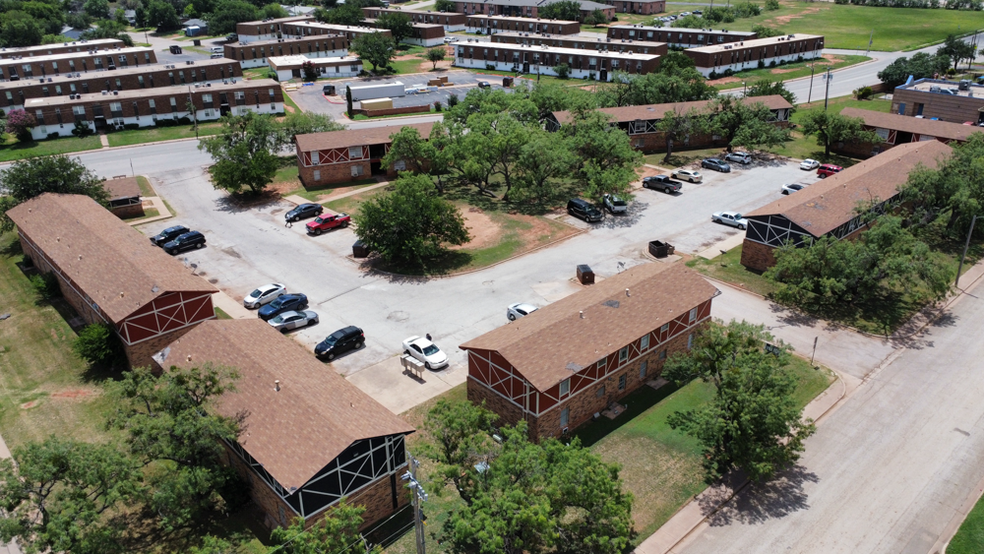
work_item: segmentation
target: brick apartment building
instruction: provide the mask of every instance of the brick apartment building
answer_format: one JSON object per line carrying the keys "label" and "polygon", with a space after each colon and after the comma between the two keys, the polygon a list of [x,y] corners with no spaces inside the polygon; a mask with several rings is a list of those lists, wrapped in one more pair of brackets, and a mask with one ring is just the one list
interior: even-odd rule
{"label": "brick apartment building", "polygon": [[320,23],[313,20],[308,20],[304,21],[296,21],[283,24],[283,37],[288,38],[303,37],[321,35],[337,35],[347,38],[350,42],[363,35],[367,34],[380,33],[386,36],[392,36],[391,32],[386,29],[380,29],[370,26],[351,26]]}
{"label": "brick apartment building", "polygon": [[[420,46],[427,48],[444,44],[445,33],[443,25],[437,24],[431,24],[411,22],[412,30],[411,35],[403,39],[404,43]],[[377,19],[366,19],[362,22],[367,25],[378,28]]]}
{"label": "brick apartment building", "polygon": [[665,12],[665,0],[637,0],[633,1],[627,0],[605,0],[605,3],[609,4],[615,7],[616,13],[651,15]]}
{"label": "brick apartment building", "polygon": [[39,124],[32,130],[32,135],[37,141],[51,136],[71,136],[76,121],[84,121],[92,130],[123,129],[127,126],[146,127],[156,126],[158,120],[213,121],[225,114],[241,115],[249,111],[271,114],[283,114],[283,91],[277,82],[268,79],[248,81],[234,79],[227,83],[185,85],[142,90],[130,90],[35,99],[26,101],[25,110],[34,115]]}
{"label": "brick apartment building", "polygon": [[774,250],[787,242],[801,246],[826,235],[839,239],[852,239],[867,228],[863,221],[867,214],[857,214],[856,209],[860,202],[877,202],[874,211],[882,211],[900,202],[898,188],[906,183],[909,173],[919,165],[932,169],[952,153],[951,147],[935,140],[902,144],[820,181],[744,215],[748,222],[742,250],[741,264],[755,271],[763,271],[775,265]]}
{"label": "brick apartment building", "polygon": [[152,355],[183,335],[200,322],[216,318],[210,296],[219,291],[203,279],[194,275],[177,260],[151,244],[147,238],[87,196],[45,193],[21,204],[6,212],[16,225],[23,252],[40,272],[54,274],[64,298],[87,324],[104,323],[110,326],[120,338],[131,368],[152,364]]}
{"label": "brick apartment building", "polygon": [[314,21],[313,17],[309,15],[300,15],[282,18],[270,19],[259,21],[242,22],[237,24],[236,31],[239,42],[250,42],[275,40],[284,36],[283,27],[285,24],[303,21]]}
{"label": "brick apartment building", "polygon": [[123,176],[103,181],[103,186],[109,194],[109,204],[108,208],[111,213],[121,219],[144,216],[144,212],[141,198],[140,188],[136,177]]}
{"label": "brick apartment building", "polygon": [[0,48],[0,59],[4,59],[84,52],[95,50],[120,48],[124,47],[123,41],[118,39],[93,39],[91,40],[81,40],[69,42],[24,47]]}
{"label": "brick apartment building", "polygon": [[633,391],[660,376],[666,359],[673,354],[689,350],[696,332],[710,321],[712,299],[720,292],[700,276],[680,263],[668,264],[653,262],[633,267],[459,346],[468,353],[467,395],[470,402],[481,403],[499,415],[499,424],[514,425],[523,419],[528,423],[531,438],[535,440],[566,435]]}
{"label": "brick apartment building", "polygon": [[968,82],[960,83],[950,81],[927,79],[921,79],[909,84],[896,87],[893,93],[891,112],[899,115],[958,123],[968,122],[976,125],[984,122],[984,86],[972,84]]}
{"label": "brick apartment building", "polygon": [[655,54],[645,54],[629,51],[621,52],[610,50],[603,50],[599,44],[596,50],[561,48],[543,45],[535,47],[520,44],[476,42],[460,43],[453,44],[455,55],[453,64],[458,67],[489,69],[500,71],[517,71],[547,75],[556,75],[554,67],[566,63],[570,69],[569,77],[581,79],[596,79],[603,82],[609,81],[614,71],[623,71],[630,74],[645,74],[656,71],[659,65],[660,56]]}
{"label": "brick apartment building", "polygon": [[600,37],[590,39],[580,35],[568,36],[558,36],[528,33],[499,32],[490,36],[491,43],[503,43],[522,44],[529,47],[546,45],[552,47],[573,49],[596,50],[600,47],[604,50],[615,52],[630,52],[644,54],[654,54],[663,57],[668,51],[668,45],[664,43],[624,40],[616,40]]}
{"label": "brick apartment building", "polygon": [[137,47],[133,48],[119,48],[86,52],[79,52],[0,60],[0,81],[13,81],[56,76],[69,73],[84,73],[92,71],[100,71],[154,64],[157,60],[154,50],[149,47]]}
{"label": "brick apartment building", "polygon": [[686,49],[684,53],[694,61],[698,71],[707,78],[712,74],[720,74],[726,71],[738,72],[743,70],[776,65],[782,62],[793,62],[821,58],[824,42],[823,36],[802,34],[792,34],[782,36],[740,41],[736,43],[711,45]]}
{"label": "brick apartment building", "polygon": [[840,114],[846,117],[861,118],[866,129],[877,134],[882,139],[877,143],[838,143],[832,146],[833,151],[854,157],[864,158],[879,154],[898,145],[913,142],[936,140],[946,144],[965,142],[972,134],[984,131],[979,126],[928,119],[911,117],[890,113],[878,112],[856,108],[845,108]]}
{"label": "brick apartment building", "polygon": [[718,44],[733,43],[757,38],[757,33],[723,30],[716,31],[711,29],[667,28],[638,25],[616,25],[608,27],[607,36],[613,39],[642,40],[646,41],[665,42],[670,46],[676,48],[690,48]]}
{"label": "brick apartment building", "polygon": [[[390,136],[400,131],[393,127],[379,127],[297,135],[295,140],[298,159],[299,179],[305,188],[314,189],[366,178],[372,175],[395,175],[398,168],[382,166],[381,161],[392,143]],[[433,123],[421,123],[402,126],[415,128],[421,137],[429,137]]]}
{"label": "brick apartment building", "polygon": [[435,12],[427,10],[417,10],[370,7],[365,7],[361,9],[367,19],[378,19],[382,14],[389,13],[399,13],[409,17],[412,23],[433,24],[442,25],[446,32],[457,32],[465,30],[466,21],[466,17],[464,13],[441,12]]}
{"label": "brick apartment building", "polygon": [[[612,117],[612,123],[628,134],[633,148],[647,153],[665,151],[666,147],[666,138],[664,133],[658,131],[657,126],[667,112],[671,111],[681,115],[693,110],[704,111],[711,105],[712,101],[700,101],[603,108],[598,110]],[[793,106],[780,95],[749,97],[741,101],[750,104],[763,104],[772,111],[776,125],[788,126]],[[681,150],[726,145],[722,137],[713,135],[693,135],[675,143],[673,148]],[[548,131],[555,132],[562,126],[572,122],[572,114],[567,111],[559,111],[548,116],[545,123]]]}
{"label": "brick apartment building", "polygon": [[399,477],[407,471],[405,439],[415,429],[292,341],[259,319],[206,321],[171,344],[154,357],[159,368],[191,368],[207,363],[235,369],[239,376],[233,390],[216,399],[215,411],[230,418],[246,412],[245,433],[235,442],[224,443],[226,461],[249,485],[249,494],[262,511],[267,527],[287,526],[300,516],[308,527],[321,520],[344,496],[349,504],[364,507],[362,530],[369,528],[408,504],[410,495]]}
{"label": "brick apartment building", "polygon": [[514,17],[479,15],[469,15],[466,19],[466,31],[472,33],[479,33],[489,35],[500,32],[508,32],[515,33],[519,32],[558,35],[575,35],[580,33],[580,23],[575,21],[569,21],[545,19],[535,19],[520,17]]}
{"label": "brick apartment building", "polygon": [[342,36],[320,35],[306,37],[286,38],[260,41],[232,43],[223,45],[225,58],[237,60],[243,69],[268,66],[267,59],[273,57],[296,56],[303,56],[307,58],[340,57],[348,56],[350,41]]}
{"label": "brick apartment building", "polygon": [[276,79],[281,82],[303,77],[303,64],[310,62],[320,76],[329,78],[338,77],[356,77],[363,69],[363,64],[360,58],[354,56],[311,58],[296,55],[292,56],[274,57],[268,58],[268,65],[276,75]]}
{"label": "brick apartment building", "polygon": [[[468,15],[493,15],[513,17],[539,18],[539,9],[553,2],[549,0],[494,0],[472,1],[456,1],[454,11]],[[576,0],[580,5],[580,20],[582,21],[595,10],[601,11],[610,22],[615,17],[616,8],[611,5],[585,0]]]}
{"label": "brick apartment building", "polygon": [[0,108],[6,113],[13,109],[23,109],[26,100],[32,99],[107,91],[137,90],[157,87],[220,82],[224,80],[242,78],[242,68],[230,59],[210,59],[187,62],[179,65],[147,65],[107,71],[82,73],[77,77],[73,74],[65,74],[54,77],[0,82]]}

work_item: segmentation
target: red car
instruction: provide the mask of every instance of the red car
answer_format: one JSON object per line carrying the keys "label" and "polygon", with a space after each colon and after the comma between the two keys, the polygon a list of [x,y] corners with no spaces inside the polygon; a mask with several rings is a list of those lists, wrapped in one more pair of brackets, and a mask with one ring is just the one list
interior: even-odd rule
{"label": "red car", "polygon": [[829,164],[821,164],[817,171],[817,175],[821,178],[825,178],[829,176],[839,172],[844,169],[840,166]]}
{"label": "red car", "polygon": [[319,235],[324,231],[330,230],[337,227],[344,228],[348,226],[350,222],[350,216],[344,213],[328,214],[321,215],[306,224],[306,232],[310,235]]}

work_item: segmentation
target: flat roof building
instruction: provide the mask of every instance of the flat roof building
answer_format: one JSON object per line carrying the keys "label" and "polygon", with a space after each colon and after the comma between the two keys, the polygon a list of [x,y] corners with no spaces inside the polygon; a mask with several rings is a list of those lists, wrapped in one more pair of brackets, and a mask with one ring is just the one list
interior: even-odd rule
{"label": "flat roof building", "polygon": [[242,42],[249,42],[271,40],[282,38],[284,24],[302,21],[315,21],[311,15],[298,15],[282,18],[268,19],[260,21],[241,22],[236,25],[236,32],[238,36],[238,40]]}
{"label": "flat roof building", "polygon": [[651,15],[665,12],[666,0],[605,0],[605,3],[614,6],[616,13]]}
{"label": "flat roof building", "polygon": [[338,35],[347,38],[350,42],[363,35],[369,34],[380,33],[386,36],[392,36],[392,33],[387,29],[380,29],[370,26],[353,26],[319,23],[313,20],[305,20],[301,21],[287,22],[282,24],[283,30],[283,36],[288,38],[301,37],[320,35]]}
{"label": "flat roof building", "polygon": [[936,119],[949,122],[960,123],[969,122],[975,124],[984,123],[984,86],[973,84],[969,82],[958,82],[942,80],[921,79],[909,84],[896,87],[893,92],[891,112],[900,115],[928,119]]}
{"label": "flat roof building", "polygon": [[303,63],[310,62],[321,77],[329,78],[340,77],[354,77],[363,71],[363,64],[360,58],[353,56],[310,58],[303,56],[295,55],[293,56],[272,57],[267,59],[270,69],[275,72],[277,80],[281,82],[303,77]]}
{"label": "flat roof building", "polygon": [[[445,31],[443,25],[437,24],[417,23],[411,23],[412,31],[410,35],[401,40],[405,43],[420,46],[427,48],[444,44]],[[366,25],[378,28],[377,20],[368,18],[363,21]]]}
{"label": "flat roof building", "polygon": [[406,15],[410,18],[412,23],[434,24],[442,25],[446,32],[456,32],[465,30],[466,16],[462,13],[430,11],[431,10],[418,10],[394,8],[365,7],[361,9],[367,19],[378,19],[382,14],[389,13],[398,13]]}
{"label": "flat roof building", "polygon": [[596,79],[603,82],[609,81],[613,72],[622,71],[632,74],[646,74],[658,70],[660,55],[631,52],[562,48],[547,46],[530,47],[522,44],[477,42],[458,43],[452,45],[455,53],[454,65],[460,67],[506,71],[517,71],[527,74],[557,75],[554,68],[563,64],[568,65],[570,77],[581,79]]}
{"label": "flat roof building", "polygon": [[694,61],[697,70],[706,77],[762,67],[772,67],[779,64],[821,58],[825,39],[820,35],[791,34],[782,36],[740,41],[736,43],[712,45],[687,49],[683,52]]}
{"label": "flat roof building", "polygon": [[268,65],[267,59],[272,57],[295,56],[303,56],[309,58],[334,57],[343,57],[349,54],[350,40],[340,35],[316,35],[307,37],[285,38],[259,41],[231,43],[223,46],[225,58],[237,60],[242,68],[264,67]]}
{"label": "flat roof building", "polygon": [[124,44],[121,39],[96,39],[67,42],[24,47],[9,47],[0,48],[0,59],[10,59],[22,57],[28,57],[72,53],[88,52],[93,50],[123,48]]}
{"label": "flat roof building", "polygon": [[517,32],[540,33],[555,35],[575,35],[580,33],[580,22],[546,19],[535,19],[520,17],[514,17],[479,15],[469,15],[466,20],[466,30],[471,33],[492,34],[500,32]]}
{"label": "flat roof building", "polygon": [[490,36],[491,42],[496,43],[504,43],[521,44],[529,46],[546,46],[562,48],[597,50],[598,46],[604,50],[616,52],[629,52],[664,56],[668,51],[668,45],[664,43],[624,40],[615,40],[604,37],[586,37],[582,35],[564,35],[560,36],[530,33],[498,32]]}
{"label": "flat roof building", "polygon": [[51,77],[71,73],[85,73],[91,71],[102,71],[153,64],[157,62],[155,51],[150,47],[136,47],[132,48],[117,48],[94,51],[65,53],[18,59],[0,59],[0,81],[8,80],[13,81],[45,77]]}
{"label": "flat roof building", "polygon": [[[498,0],[464,1],[455,0],[455,11],[469,15],[494,15],[510,17],[516,17],[539,18],[540,8],[560,0]],[[589,0],[576,0],[580,6],[580,20],[582,21],[595,10],[601,11],[610,22],[615,16],[616,8],[612,5],[600,3]]]}
{"label": "flat roof building", "polygon": [[608,26],[607,37],[614,39],[643,40],[647,41],[664,42],[675,48],[690,48],[718,44],[738,42],[757,38],[757,34],[753,32],[732,31],[728,30],[699,29],[672,27],[657,27],[631,24]]}

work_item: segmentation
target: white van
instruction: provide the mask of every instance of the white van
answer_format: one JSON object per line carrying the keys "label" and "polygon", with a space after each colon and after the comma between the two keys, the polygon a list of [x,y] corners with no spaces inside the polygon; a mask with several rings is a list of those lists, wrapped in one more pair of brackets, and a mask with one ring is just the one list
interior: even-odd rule
{"label": "white van", "polygon": [[210,53],[215,54],[223,54],[225,49],[221,46],[214,46],[210,48]]}

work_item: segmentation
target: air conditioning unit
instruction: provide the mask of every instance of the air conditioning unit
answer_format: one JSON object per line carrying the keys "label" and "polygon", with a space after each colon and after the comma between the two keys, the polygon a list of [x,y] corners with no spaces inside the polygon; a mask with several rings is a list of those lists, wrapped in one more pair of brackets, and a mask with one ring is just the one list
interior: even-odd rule
{"label": "air conditioning unit", "polygon": [[115,91],[114,89],[113,94],[114,96],[118,96],[119,91]]}

